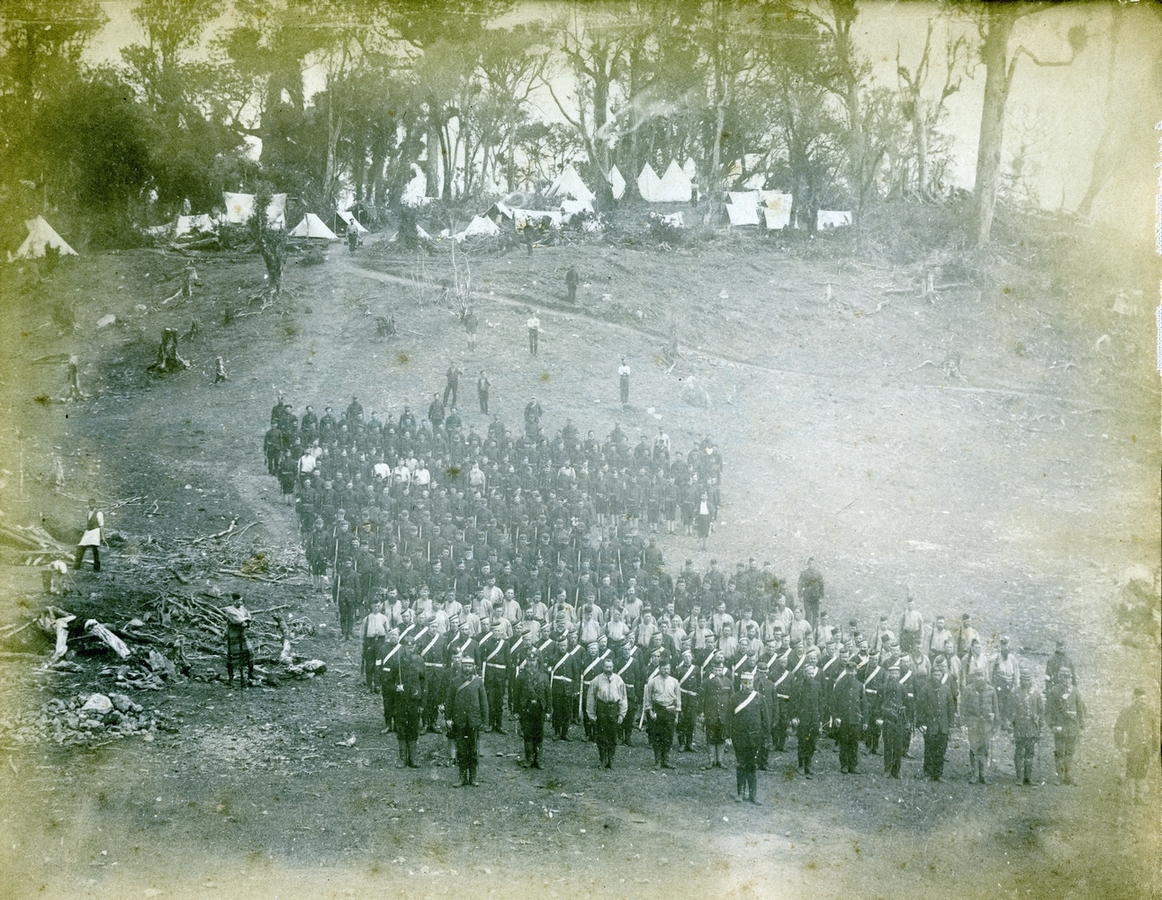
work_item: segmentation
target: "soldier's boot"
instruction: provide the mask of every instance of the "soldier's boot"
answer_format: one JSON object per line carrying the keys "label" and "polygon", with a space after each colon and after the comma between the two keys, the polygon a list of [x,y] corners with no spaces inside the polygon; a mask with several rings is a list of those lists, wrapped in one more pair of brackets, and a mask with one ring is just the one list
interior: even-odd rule
{"label": "soldier's boot", "polygon": [[741,801],[746,787],[746,777],[744,773],[740,768],[736,772],[736,802]]}
{"label": "soldier's boot", "polygon": [[532,766],[534,759],[534,748],[532,742],[526,740],[524,743],[524,753],[525,757],[524,761],[526,766]]}
{"label": "soldier's boot", "polygon": [[982,785],[987,783],[985,775],[985,770],[987,762],[987,757],[983,756],[977,756],[978,772],[978,784]]}
{"label": "soldier's boot", "polygon": [[759,801],[757,799],[757,770],[750,770],[747,774],[747,778],[749,790],[749,800],[752,804],[759,805]]}
{"label": "soldier's boot", "polygon": [[533,748],[532,767],[539,769],[540,767],[540,744],[534,744]]}
{"label": "soldier's boot", "polygon": [[412,741],[407,743],[406,756],[406,763],[409,768],[419,768],[418,762],[416,760],[416,742]]}
{"label": "soldier's boot", "polygon": [[469,779],[468,783],[472,786],[478,786],[477,775],[477,767],[474,761],[469,767]]}

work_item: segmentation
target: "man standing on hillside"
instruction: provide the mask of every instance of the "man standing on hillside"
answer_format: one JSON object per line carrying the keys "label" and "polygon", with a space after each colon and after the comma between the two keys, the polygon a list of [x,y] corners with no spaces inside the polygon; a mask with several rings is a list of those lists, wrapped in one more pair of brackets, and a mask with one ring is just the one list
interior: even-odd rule
{"label": "man standing on hillside", "polygon": [[529,349],[530,355],[536,356],[538,352],[540,321],[535,309],[527,322]]}
{"label": "man standing on hillside", "polygon": [[[453,407],[457,406],[458,400],[458,386],[459,378],[464,370],[454,361],[450,363],[446,372],[446,384],[443,393],[442,401],[445,408]],[[449,396],[452,402],[449,405]]]}
{"label": "man standing on hillside", "polygon": [[1139,687],[1134,689],[1131,705],[1120,712],[1116,721],[1114,732],[1115,746],[1126,754],[1126,776],[1129,798],[1133,803],[1144,804],[1149,798],[1147,779],[1148,769],[1151,759],[1157,752],[1158,727],[1147,707],[1145,690]]}
{"label": "man standing on hillside", "polygon": [[812,628],[817,628],[820,605],[824,592],[824,583],[822,575],[815,567],[813,558],[808,558],[806,567],[799,577],[798,586],[798,592],[806,620],[811,624]]}
{"label": "man standing on hillside", "polygon": [[90,499],[88,503],[89,509],[86,518],[85,529],[76,549],[74,568],[80,570],[86,550],[91,548],[93,557],[93,571],[98,573],[101,569],[99,549],[102,538],[103,520],[103,513],[97,508],[94,500]]}
{"label": "man standing on hillside", "polygon": [[629,400],[629,395],[631,368],[628,365],[623,355],[618,369],[620,390],[620,401],[623,406],[628,404]]}
{"label": "man standing on hillside", "polygon": [[477,388],[479,407],[481,414],[488,415],[489,394],[491,382],[485,371],[481,370],[477,380]]}
{"label": "man standing on hillside", "polygon": [[602,671],[589,686],[586,699],[588,718],[594,722],[594,734],[601,764],[607,769],[611,769],[617,745],[619,729],[628,712],[628,698],[626,686],[622,679],[614,670],[613,656],[605,656],[602,661]]}

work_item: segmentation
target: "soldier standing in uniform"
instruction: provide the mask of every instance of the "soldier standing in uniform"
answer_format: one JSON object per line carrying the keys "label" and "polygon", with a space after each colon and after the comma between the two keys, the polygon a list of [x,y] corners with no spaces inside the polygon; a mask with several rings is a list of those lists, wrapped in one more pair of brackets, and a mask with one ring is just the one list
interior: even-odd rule
{"label": "soldier standing in uniform", "polygon": [[917,720],[924,737],[924,770],[929,779],[936,782],[941,781],[949,737],[955,721],[955,706],[950,687],[942,678],[946,671],[942,661],[938,660],[935,671],[922,682],[917,692]]}
{"label": "soldier standing in uniform", "polygon": [[726,731],[727,706],[732,690],[731,682],[726,676],[724,662],[715,656],[712,666],[712,675],[702,685],[702,706],[705,732],[708,749],[708,768],[722,768],[721,749],[725,741]]}
{"label": "soldier standing in uniform", "polygon": [[805,617],[815,629],[818,625],[819,611],[824,592],[824,583],[821,573],[814,567],[814,558],[808,558],[806,569],[799,575],[798,588],[799,598],[803,606]]}
{"label": "soldier standing in uniform", "polygon": [[968,733],[970,772],[970,784],[975,777],[977,784],[987,784],[985,773],[988,763],[989,745],[999,718],[996,691],[986,680],[983,672],[977,671],[972,677],[961,697],[961,717]]}
{"label": "soldier standing in uniform", "polygon": [[865,713],[865,702],[863,686],[857,675],[857,660],[853,656],[845,661],[845,670],[836,680],[832,688],[830,715],[835,724],[839,748],[840,774],[857,774],[859,741],[862,735]]}
{"label": "soldier standing in uniform", "polygon": [[1147,707],[1145,690],[1139,687],[1134,689],[1131,705],[1121,711],[1116,721],[1114,732],[1115,746],[1126,754],[1126,777],[1129,799],[1136,804],[1144,804],[1149,797],[1147,781],[1149,761],[1157,752],[1158,728]]}
{"label": "soldier standing in uniform", "polygon": [[361,626],[362,638],[361,672],[365,677],[368,688],[374,694],[377,689],[376,676],[378,668],[377,661],[382,658],[390,620],[383,612],[381,604],[375,604]]}
{"label": "soldier standing in uniform", "polygon": [[579,646],[569,649],[567,638],[562,637],[557,643],[555,649],[549,652],[552,712],[552,722],[555,740],[569,741],[568,732],[579,689],[579,681],[580,671],[578,658]]}
{"label": "soldier standing in uniform", "polygon": [[384,688],[396,691],[396,718],[400,763],[410,768],[419,768],[415,756],[419,734],[426,676],[426,666],[422,657],[416,651],[416,641],[414,636],[409,634],[403,638],[398,663],[395,668],[395,683]]}
{"label": "soldier standing in uniform", "polygon": [[426,668],[425,695],[423,718],[423,727],[427,733],[436,733],[439,714],[439,705],[445,696],[447,684],[447,674],[446,653],[450,632],[441,633],[434,629],[425,636],[422,644],[417,645]]}
{"label": "soldier standing in uniform", "polygon": [[701,681],[701,673],[699,668],[693,661],[692,651],[687,646],[682,653],[681,661],[675,672],[683,698],[682,710],[677,725],[677,734],[679,747],[682,752],[691,752],[694,748],[693,740],[698,712]]}
{"label": "soldier standing in uniform", "polygon": [[880,726],[882,731],[884,768],[885,774],[898,779],[909,733],[907,722],[907,708],[904,688],[900,682],[900,665],[897,659],[889,664],[886,677],[880,686],[879,705]]}
{"label": "soldier standing in uniform", "polygon": [[1084,727],[1086,711],[1077,686],[1073,680],[1072,667],[1062,665],[1057,671],[1046,698],[1047,721],[1054,734],[1055,743],[1054,754],[1057,775],[1061,782],[1067,785],[1075,784],[1071,769],[1080,734]]}
{"label": "soldier standing in uniform", "polygon": [[76,549],[74,564],[74,568],[80,570],[86,550],[92,549],[93,561],[93,571],[98,573],[101,569],[99,550],[102,537],[101,533],[104,525],[103,514],[97,507],[94,500],[90,499],[88,503],[89,509],[87,513],[85,529]]}
{"label": "soldier standing in uniform", "polygon": [[477,388],[479,408],[482,414],[487,415],[488,413],[489,394],[491,382],[485,371],[481,370],[477,380]]}
{"label": "soldier standing in uniform", "polygon": [[741,690],[731,696],[728,706],[729,729],[736,758],[736,803],[744,798],[757,805],[757,763],[759,751],[770,732],[769,720],[766,704],[761,695],[753,688],[754,676],[753,669],[741,673]]}
{"label": "soldier standing in uniform", "polygon": [[475,672],[475,662],[469,658],[462,658],[460,672],[450,683],[445,705],[445,718],[448,724],[449,732],[456,742],[456,755],[460,776],[460,786],[477,786],[478,744],[480,727],[487,714],[488,702],[484,682]]}
{"label": "soldier standing in uniform", "polygon": [[478,665],[483,673],[483,681],[488,694],[489,705],[488,712],[488,730],[500,734],[506,734],[503,725],[503,709],[507,678],[508,654],[508,646],[503,633],[503,621],[497,620],[492,623],[492,629],[481,641],[476,652]]}
{"label": "soldier standing in uniform", "polygon": [[388,632],[384,645],[383,657],[377,663],[379,670],[378,679],[382,696],[385,731],[389,733],[396,729],[397,703],[397,692],[395,687],[399,679],[397,672],[402,646],[398,629],[392,628]]}
{"label": "soldier standing in uniform", "polygon": [[523,765],[540,769],[540,754],[543,741],[545,717],[551,707],[550,681],[536,648],[527,650],[517,682],[516,705],[524,746],[525,759]]}
{"label": "soldier standing in uniform", "polygon": [[1026,786],[1031,784],[1036,743],[1040,736],[1044,718],[1044,703],[1042,695],[1036,688],[1031,669],[1023,663],[1020,670],[1020,680],[1018,689],[1012,698],[1012,731],[1015,744],[1014,759],[1016,776],[1022,785]]}
{"label": "soldier standing in uniform", "polygon": [[813,659],[808,659],[803,676],[797,679],[792,689],[790,700],[791,720],[796,732],[798,766],[807,779],[813,778],[811,767],[822,722],[824,704],[824,682],[819,676],[819,671]]}

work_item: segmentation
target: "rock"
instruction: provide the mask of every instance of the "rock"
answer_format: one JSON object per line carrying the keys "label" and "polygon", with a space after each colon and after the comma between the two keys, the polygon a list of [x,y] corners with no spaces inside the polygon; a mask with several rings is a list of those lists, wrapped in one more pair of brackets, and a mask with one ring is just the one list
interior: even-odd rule
{"label": "rock", "polygon": [[81,709],[82,712],[94,712],[102,716],[113,710],[113,704],[110,698],[102,693],[93,693],[85,702]]}
{"label": "rock", "polygon": [[115,709],[122,714],[132,711],[135,704],[129,697],[123,694],[118,693],[110,695],[110,699]]}

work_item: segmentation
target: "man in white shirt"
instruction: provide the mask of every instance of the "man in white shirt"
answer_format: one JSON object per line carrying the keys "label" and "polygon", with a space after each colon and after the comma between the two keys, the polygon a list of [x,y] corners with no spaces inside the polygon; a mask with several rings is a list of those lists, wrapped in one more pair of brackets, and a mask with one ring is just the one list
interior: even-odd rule
{"label": "man in white shirt", "polygon": [[650,724],[649,728],[650,742],[654,750],[655,760],[655,769],[668,769],[673,768],[668,761],[669,752],[673,742],[676,722],[682,706],[680,683],[670,673],[670,665],[668,657],[662,656],[657,672],[646,684],[643,702]]}
{"label": "man in white shirt", "polygon": [[606,656],[602,662],[602,671],[590,684],[587,694],[587,715],[594,723],[594,734],[599,752],[600,761],[604,768],[610,769],[615,755],[619,728],[628,711],[628,696],[624,682],[620,676],[614,672],[614,662],[612,656]]}

